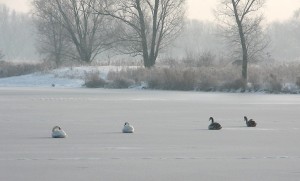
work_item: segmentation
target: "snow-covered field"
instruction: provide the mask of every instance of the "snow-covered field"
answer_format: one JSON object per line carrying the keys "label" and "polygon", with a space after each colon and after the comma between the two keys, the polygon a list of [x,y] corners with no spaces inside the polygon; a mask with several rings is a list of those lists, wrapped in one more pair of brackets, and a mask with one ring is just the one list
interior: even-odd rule
{"label": "snow-covered field", "polygon": [[[266,181],[298,181],[300,177],[300,123],[299,119],[300,97],[295,95],[235,94],[166,91],[93,89],[71,88],[5,88],[1,87],[0,95],[0,181],[51,181],[55,180],[80,181],[84,180],[93,181],[105,180],[124,181],[184,181],[205,181],[251,181],[255,180]],[[59,125],[69,134],[67,139],[51,139],[51,130],[54,125]],[[209,116],[214,116],[216,121],[222,124],[223,129],[219,131],[211,131],[207,130]],[[135,127],[135,134],[121,134],[122,126],[126,120]],[[244,115],[255,119],[259,125],[255,128],[246,128],[243,119]]]}
{"label": "snow-covered field", "polygon": [[[0,78],[0,87],[51,87],[54,83],[55,87],[66,88],[78,88],[83,86],[84,82],[85,74],[96,71],[99,72],[99,76],[105,79],[107,75],[110,70],[116,71],[125,68],[129,67],[113,66],[84,66],[82,67],[70,67],[62,68],[51,70],[47,72],[39,72],[26,75],[3,78]],[[137,68],[132,66],[128,68]]]}

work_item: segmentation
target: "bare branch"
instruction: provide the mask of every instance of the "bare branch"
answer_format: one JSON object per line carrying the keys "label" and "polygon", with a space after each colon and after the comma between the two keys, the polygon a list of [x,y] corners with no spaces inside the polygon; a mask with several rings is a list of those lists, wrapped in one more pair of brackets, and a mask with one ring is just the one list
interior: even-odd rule
{"label": "bare branch", "polygon": [[220,9],[216,10],[219,21],[224,33],[224,37],[230,42],[233,48],[236,47],[239,49],[233,49],[232,52],[237,52],[239,56],[242,54],[243,63],[242,68],[242,78],[244,82],[244,89],[246,88],[247,78],[247,71],[248,61],[250,60],[261,52],[266,48],[268,44],[262,38],[264,34],[261,25],[263,18],[262,14],[259,12],[263,6],[265,0],[224,0],[220,5]]}
{"label": "bare branch", "polygon": [[94,12],[104,15],[112,17],[120,22],[124,23],[129,28],[124,28],[123,37],[119,39],[124,46],[122,51],[124,52],[143,55],[144,65],[146,67],[150,67],[154,65],[160,50],[168,44],[172,40],[177,37],[182,28],[185,13],[184,4],[184,0],[118,0],[114,0]]}

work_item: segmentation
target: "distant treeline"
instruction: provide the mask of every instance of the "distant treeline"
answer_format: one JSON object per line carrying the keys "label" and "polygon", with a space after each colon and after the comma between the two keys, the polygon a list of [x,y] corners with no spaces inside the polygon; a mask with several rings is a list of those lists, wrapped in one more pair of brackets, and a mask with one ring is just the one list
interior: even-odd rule
{"label": "distant treeline", "polygon": [[[27,14],[15,12],[4,5],[0,5],[0,59],[7,61],[29,61],[38,59],[41,60],[55,61],[54,57],[49,56],[40,45],[42,38],[39,36],[33,13],[29,13]],[[228,53],[230,49],[219,36],[219,30],[217,24],[213,22],[194,20],[185,20],[185,26],[179,37],[166,49],[160,54],[159,59],[175,59],[179,60],[194,59],[198,59],[202,56],[208,53],[214,55],[217,62],[223,59],[227,59],[229,61],[234,61],[234,58],[230,59],[230,54]],[[267,25],[265,29],[270,39],[270,45],[266,53],[265,60],[292,61],[298,60],[300,56],[300,33],[300,9],[293,14],[295,15],[288,20],[283,22],[273,22]],[[121,52],[114,49],[109,48],[105,51],[102,51],[96,56],[94,61],[100,62],[117,57],[120,59]],[[127,55],[125,59],[129,59]],[[115,52],[118,56],[115,56]]]}

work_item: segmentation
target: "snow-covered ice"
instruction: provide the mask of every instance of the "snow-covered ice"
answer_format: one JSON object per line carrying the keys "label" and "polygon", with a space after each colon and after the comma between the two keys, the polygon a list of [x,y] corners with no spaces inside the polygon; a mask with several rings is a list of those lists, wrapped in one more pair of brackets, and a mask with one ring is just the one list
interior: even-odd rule
{"label": "snow-covered ice", "polygon": [[[16,181],[23,180],[30,181],[39,180],[48,181],[59,180],[80,181],[84,180],[95,181],[104,180],[141,181],[163,181],[202,180],[217,181],[221,180],[236,181],[251,181],[255,180],[270,181],[298,181],[300,177],[300,128],[299,117],[300,97],[296,95],[236,94],[224,93],[212,93],[136,90],[121,90],[69,88],[9,88],[1,87],[0,95],[0,180],[7,181]],[[65,139],[51,139],[51,129],[56,125],[61,126],[69,136]],[[207,126],[211,115],[222,125],[223,129],[219,131],[208,131]],[[134,125],[135,133],[131,134],[123,134],[122,129],[125,121]],[[254,119],[258,124],[256,128],[247,128],[243,119],[244,115]]]}

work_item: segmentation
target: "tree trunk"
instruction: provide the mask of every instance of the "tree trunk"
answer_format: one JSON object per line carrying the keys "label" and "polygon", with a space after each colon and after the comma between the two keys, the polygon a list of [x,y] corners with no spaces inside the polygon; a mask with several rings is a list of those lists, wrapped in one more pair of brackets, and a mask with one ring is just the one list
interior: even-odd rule
{"label": "tree trunk", "polygon": [[86,51],[84,47],[79,48],[81,49],[80,53],[80,57],[81,61],[88,63],[92,62],[91,61],[91,55],[87,50]]}
{"label": "tree trunk", "polygon": [[246,89],[248,76],[248,55],[247,50],[245,42],[243,46],[242,44],[243,53],[243,57],[242,70],[243,85],[244,90]]}
{"label": "tree trunk", "polygon": [[235,1],[233,0],[232,1],[232,3],[234,11],[236,22],[238,26],[239,33],[242,49],[243,58],[242,67],[242,74],[243,86],[243,90],[246,90],[247,82],[247,73],[248,57],[248,53],[246,44],[245,35],[244,33],[241,19],[239,17],[237,9],[237,5]]}
{"label": "tree trunk", "polygon": [[156,51],[155,45],[158,46],[156,41],[157,37],[158,30],[157,26],[158,10],[160,1],[159,0],[155,0],[155,3],[153,15],[152,32],[152,38],[150,54],[149,58],[149,62],[151,67],[154,66],[156,59],[155,53],[156,55],[155,49]]}
{"label": "tree trunk", "polygon": [[240,23],[238,23],[239,28],[239,32],[241,41],[242,51],[243,56],[242,69],[242,74],[243,86],[243,90],[246,90],[247,84],[247,76],[248,60],[248,53],[246,43],[245,37],[243,31],[242,24]]}
{"label": "tree trunk", "polygon": [[142,9],[141,10],[140,0],[136,0],[136,2],[137,8],[136,6],[139,16],[140,26],[142,45],[143,55],[144,65],[146,68],[150,68],[151,67],[151,63],[149,59],[148,51],[147,40],[146,31],[146,27],[145,23],[144,16]]}

